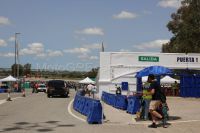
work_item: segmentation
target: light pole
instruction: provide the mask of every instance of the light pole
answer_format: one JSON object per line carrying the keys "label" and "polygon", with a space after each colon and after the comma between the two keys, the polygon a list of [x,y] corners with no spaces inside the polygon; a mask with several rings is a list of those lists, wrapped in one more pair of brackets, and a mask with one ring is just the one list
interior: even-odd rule
{"label": "light pole", "polygon": [[[14,76],[18,78],[19,76],[19,46],[17,36],[18,35],[21,33],[15,33],[15,61],[14,72]],[[15,68],[17,64],[17,75],[16,73]]]}

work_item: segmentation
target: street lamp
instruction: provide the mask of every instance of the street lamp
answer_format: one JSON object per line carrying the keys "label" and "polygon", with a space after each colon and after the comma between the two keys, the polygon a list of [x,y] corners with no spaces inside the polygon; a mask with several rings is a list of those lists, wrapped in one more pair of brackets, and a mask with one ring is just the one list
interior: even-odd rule
{"label": "street lamp", "polygon": [[21,33],[15,33],[15,65],[14,69],[15,68],[17,63],[17,75],[15,69],[14,71],[14,76],[18,78],[19,76],[19,46],[17,36],[18,35]]}

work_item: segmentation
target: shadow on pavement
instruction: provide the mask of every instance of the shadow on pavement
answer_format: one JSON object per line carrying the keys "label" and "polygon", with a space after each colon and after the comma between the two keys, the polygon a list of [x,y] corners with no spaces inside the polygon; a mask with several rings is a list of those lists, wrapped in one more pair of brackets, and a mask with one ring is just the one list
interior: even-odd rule
{"label": "shadow on pavement", "polygon": [[169,116],[169,121],[178,120],[182,118],[178,116]]}
{"label": "shadow on pavement", "polygon": [[7,128],[0,129],[0,132],[9,132],[14,131],[23,132],[24,130],[29,131],[44,132],[49,132],[53,131],[57,128],[68,127],[75,127],[75,124],[60,124],[60,121],[48,121],[44,122],[31,123],[27,122],[21,122],[13,123],[13,126],[5,127]]}

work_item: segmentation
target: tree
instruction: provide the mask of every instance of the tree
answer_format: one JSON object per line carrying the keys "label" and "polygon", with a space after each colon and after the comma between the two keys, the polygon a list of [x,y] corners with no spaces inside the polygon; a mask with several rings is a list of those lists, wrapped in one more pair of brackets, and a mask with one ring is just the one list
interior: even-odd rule
{"label": "tree", "polygon": [[16,78],[17,76],[18,71],[17,73],[18,68],[18,65],[19,65],[19,76],[22,76],[23,74],[23,66],[20,64],[13,64],[11,67],[12,71],[12,76],[13,74]]}
{"label": "tree", "polygon": [[173,53],[177,52],[182,53],[199,53],[200,51],[200,1],[198,0],[184,0],[182,1],[182,5],[177,11],[177,12],[172,14],[171,16],[172,20],[167,24],[168,29],[174,34],[169,43],[164,44],[162,47],[162,52],[168,52]]}
{"label": "tree", "polygon": [[24,65],[24,75],[29,76],[31,73],[31,64],[28,63]]}
{"label": "tree", "polygon": [[96,78],[98,71],[99,68],[91,68],[93,69],[89,71],[86,75],[88,77],[92,78]]}

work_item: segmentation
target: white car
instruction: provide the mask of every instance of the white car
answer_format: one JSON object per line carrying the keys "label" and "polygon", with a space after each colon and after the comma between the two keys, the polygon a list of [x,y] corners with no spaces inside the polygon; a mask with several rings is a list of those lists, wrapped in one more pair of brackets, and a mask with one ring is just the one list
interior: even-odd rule
{"label": "white car", "polygon": [[47,90],[47,88],[45,84],[39,84],[37,90],[37,92],[46,92]]}

